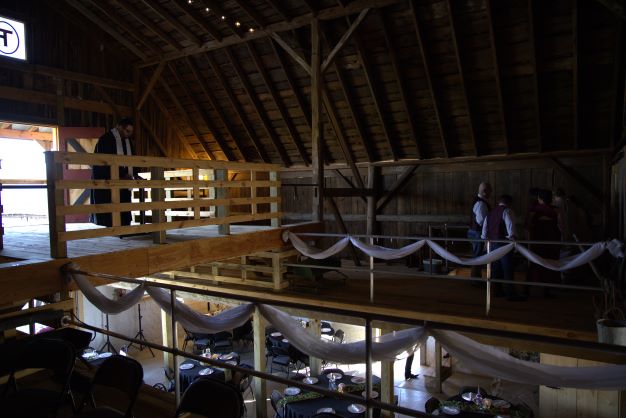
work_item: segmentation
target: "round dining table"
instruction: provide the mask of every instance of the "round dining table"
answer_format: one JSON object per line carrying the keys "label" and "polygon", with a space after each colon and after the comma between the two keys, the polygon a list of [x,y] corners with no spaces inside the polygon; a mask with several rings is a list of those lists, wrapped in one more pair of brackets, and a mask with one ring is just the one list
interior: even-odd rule
{"label": "round dining table", "polygon": [[[285,404],[282,413],[284,418],[310,418],[316,414],[319,409],[326,408],[331,408],[339,415],[345,418],[361,418],[366,417],[366,412],[358,413],[353,413],[348,410],[348,407],[355,402],[351,400],[338,399],[324,396],[309,399],[299,400],[294,400]],[[353,376],[344,374],[342,378],[334,382],[338,385],[342,383],[347,386],[354,385]],[[327,376],[323,374],[318,376],[318,382],[313,385],[318,386],[328,389],[329,385],[329,381]],[[372,381],[374,386],[380,386],[380,378],[376,376],[372,376]],[[374,413],[375,418],[380,416],[380,410],[375,408]]]}
{"label": "round dining table", "polygon": [[[212,378],[223,381],[229,380],[230,373],[227,373],[225,369],[210,365],[191,359],[187,359],[179,365],[179,374],[181,390],[182,394],[191,383],[200,377]],[[239,365],[239,355],[236,353],[231,353],[233,357],[223,361],[232,361],[235,365]],[[208,374],[201,374],[202,370],[209,369]],[[220,360],[217,358],[213,360]]]}
{"label": "round dining table", "polygon": [[[505,416],[514,415],[509,413],[517,408],[513,404],[506,401],[508,403],[511,405],[510,409],[505,410],[491,413],[487,411],[469,411],[461,409],[460,413],[454,414],[446,414],[444,409],[441,406],[439,409],[439,415],[442,416],[460,418],[486,418],[498,416],[498,415]],[[462,393],[454,396],[447,399],[448,402],[453,402],[458,403],[462,405],[466,404],[470,405],[470,402],[462,398]],[[484,396],[487,398],[494,400],[499,400],[504,401],[504,399],[493,396]]]}

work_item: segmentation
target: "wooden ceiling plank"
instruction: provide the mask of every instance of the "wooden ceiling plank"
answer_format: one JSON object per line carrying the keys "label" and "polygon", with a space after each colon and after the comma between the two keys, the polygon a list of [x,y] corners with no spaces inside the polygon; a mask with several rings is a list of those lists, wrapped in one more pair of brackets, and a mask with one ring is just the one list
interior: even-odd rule
{"label": "wooden ceiling plank", "polygon": [[472,146],[473,155],[478,156],[480,151],[477,143],[474,119],[474,115],[471,108],[468,92],[466,86],[465,72],[463,66],[462,58],[460,53],[456,31],[456,24],[451,0],[447,0],[447,5],[449,20],[452,38],[451,36],[460,81],[462,94],[468,117],[469,131],[470,139]]}
{"label": "wooden ceiling plank", "polygon": [[178,50],[181,46],[178,41],[163,29],[157,24],[147,17],[145,13],[126,0],[113,0],[120,7],[125,10],[147,28],[176,50]]}
{"label": "wooden ceiling plank", "polygon": [[186,57],[185,61],[187,65],[191,70],[196,82],[201,88],[205,97],[210,101],[211,105],[217,114],[221,122],[225,127],[228,133],[231,137],[244,161],[248,161],[243,151],[244,148],[235,131],[225,114],[221,104],[217,100],[211,91],[211,89],[206,80],[201,74],[200,70],[190,57]]}
{"label": "wooden ceiling plank", "polygon": [[232,18],[232,16],[225,12],[219,4],[218,2],[211,0],[199,0],[204,7],[201,8],[205,11],[204,9],[209,8],[211,12],[213,12],[221,18],[223,16],[226,18],[221,20],[233,33],[233,34],[241,39],[242,37],[242,33],[240,29],[234,23],[236,20]]}
{"label": "wooden ceiling plank", "polygon": [[589,193],[593,197],[592,202],[596,204],[598,208],[602,208],[604,203],[602,192],[596,189],[596,187],[589,183],[587,179],[571,168],[562,163],[557,157],[548,157],[544,159],[552,166],[571,181],[578,185]]}
{"label": "wooden ceiling plank", "polygon": [[183,24],[179,21],[164,7],[157,1],[141,0],[143,4],[150,8],[168,23],[174,27],[178,31],[184,35],[190,42],[198,47],[202,45],[202,40],[197,35],[192,32]]}
{"label": "wooden ceiling plank", "polygon": [[351,148],[348,143],[343,132],[337,113],[336,109],[333,103],[330,99],[326,88],[322,85],[322,97],[324,108],[325,108],[343,154],[357,184],[360,189],[365,188],[364,182],[356,165],[354,157]]}
{"label": "wooden ceiling plank", "polygon": [[271,162],[264,148],[257,137],[255,132],[249,121],[246,117],[241,105],[228,85],[226,80],[213,56],[209,52],[206,55],[208,61],[222,88],[225,92],[230,102],[238,116],[257,152],[262,161],[266,163]]}
{"label": "wooden ceiling plank", "polygon": [[349,40],[362,21],[364,20],[368,13],[371,9],[368,8],[361,11],[360,13],[334,47],[323,62],[321,71],[324,73],[337,54],[340,52],[343,47]]}
{"label": "wooden ceiling plank", "polygon": [[161,75],[166,63],[165,61],[161,61],[155,70],[151,77],[141,98],[136,106],[136,110],[141,110],[142,107],[153,88]]}
{"label": "wooden ceiling plank", "polygon": [[97,16],[77,0],[66,0],[66,2],[108,34],[134,54],[140,59],[145,61],[148,58],[145,54],[123,36],[115,30],[106,22],[105,22]]}
{"label": "wooden ceiling plank", "polygon": [[[96,7],[108,18],[110,22],[123,22],[124,18],[115,10],[111,7],[106,2],[102,1],[91,0],[87,0],[90,4]],[[126,35],[131,37],[140,44],[145,45],[151,51],[153,55],[159,55],[163,52],[158,46],[149,41],[150,38],[138,35],[133,29],[129,30],[125,28]]]}
{"label": "wooden ceiling plank", "polygon": [[[176,0],[171,0],[171,3],[180,11],[186,16],[187,16],[213,38],[220,41],[224,38],[219,31],[209,22],[201,17],[196,10],[188,10],[187,5],[180,3]],[[204,11],[204,7],[202,7],[202,11]]]}
{"label": "wooden ceiling plank", "polygon": [[390,35],[390,23],[388,18],[385,13],[381,11],[380,16],[381,16],[383,31],[392,65],[396,81],[398,84],[401,101],[408,120],[409,128],[412,139],[415,144],[417,153],[417,158],[419,159],[423,158],[424,154],[418,134],[417,123],[415,119],[414,112],[411,111],[407,94],[409,90],[401,71],[401,65],[396,47]]}
{"label": "wooden ceiling plank", "polygon": [[253,20],[258,27],[258,29],[264,29],[266,25],[263,18],[250,6],[248,4],[248,0],[234,0],[237,5]]}
{"label": "wooden ceiling plank", "polygon": [[[186,150],[193,159],[199,159],[199,156],[191,146],[182,131],[179,125],[178,120],[173,118],[156,89],[153,89],[150,94],[153,100],[163,115],[172,127]],[[145,121],[143,125],[146,125]]]}
{"label": "wooden ceiling plank", "polygon": [[210,132],[227,160],[232,161],[237,159],[233,153],[225,140],[213,123],[211,118],[203,107],[198,101],[188,84],[180,75],[180,71],[175,66],[173,62],[171,62],[167,65],[170,71],[176,81],[182,88],[185,94],[189,99],[191,101],[192,107],[200,116],[203,122]]}
{"label": "wooden ceiling plank", "polygon": [[307,61],[296,51],[288,44],[282,38],[278,33],[271,33],[270,35],[272,39],[274,39],[293,59],[310,75],[312,74],[311,67]]}
{"label": "wooden ceiling plank", "polygon": [[286,21],[290,21],[291,17],[286,13],[285,9],[281,6],[277,0],[266,0],[277,13],[281,16],[282,20]]}
{"label": "wooden ceiling plank", "polygon": [[411,16],[417,38],[418,44],[424,67],[425,76],[433,105],[433,107],[439,127],[442,146],[445,158],[449,158],[450,155],[446,131],[440,110],[440,105],[433,85],[428,55],[427,55],[423,39],[424,39],[422,29],[417,12],[417,0],[411,0]]}
{"label": "wooden ceiling plank", "polygon": [[281,68],[293,93],[299,108],[304,117],[309,128],[311,128],[311,112],[307,110],[304,99],[296,84],[290,74],[287,67],[285,59],[274,41],[270,39],[271,44],[275,55],[278,59]]}
{"label": "wooden ceiling plank", "polygon": [[[261,76],[266,87],[278,109],[282,119],[286,125],[293,143],[305,165],[310,165],[310,159],[308,156],[301,137],[296,128],[283,103],[280,99],[280,97],[269,74],[266,69],[252,42],[248,42],[247,44],[249,52],[258,71]],[[273,41],[269,40],[270,44]]]}
{"label": "wooden ceiling plank", "polygon": [[375,108],[380,119],[386,141],[390,148],[394,160],[398,160],[399,154],[397,146],[392,139],[392,133],[386,116],[385,107],[382,101],[383,92],[374,76],[372,68],[364,45],[358,34],[354,34],[353,39],[357,47],[357,54],[362,65],[369,90],[372,96]]}
{"label": "wooden ceiling plank", "polygon": [[535,121],[537,132],[537,140],[538,152],[543,152],[543,140],[541,120],[541,109],[539,87],[539,78],[537,66],[536,39],[534,20],[534,13],[533,0],[527,0],[528,17],[530,52],[530,61],[534,80],[533,83],[533,91],[536,113]]}
{"label": "wooden ceiling plank", "polygon": [[174,93],[169,85],[161,78],[159,82],[167,92],[170,98],[180,113],[182,117],[190,128],[207,155],[211,160],[216,160],[215,156],[204,141],[202,136],[198,130],[195,124],[189,115],[189,112],[183,107],[178,98]]}
{"label": "wooden ceiling plank", "polygon": [[291,165],[289,157],[286,151],[275,132],[266,114],[264,113],[263,108],[252,86],[242,68],[239,61],[235,56],[231,48],[227,47],[225,50],[231,65],[235,71],[243,86],[249,99],[252,103],[255,110],[261,121],[264,128],[280,157],[282,162],[286,167]]}
{"label": "wooden ceiling plank", "polygon": [[508,154],[511,152],[511,146],[505,108],[503,93],[499,59],[497,51],[497,46],[495,34],[495,22],[493,16],[492,0],[486,0],[486,15],[489,28],[489,34],[492,59],[494,67],[494,74],[500,117],[503,129],[503,137],[505,144],[505,153]]}
{"label": "wooden ceiling plank", "polygon": [[[185,56],[194,55],[243,43],[255,39],[263,38],[269,36],[273,33],[280,33],[311,25],[311,23],[314,18],[311,13],[265,26],[265,30],[256,30],[253,32],[247,32],[242,38],[232,35],[226,37],[221,41],[208,41],[203,44],[182,49],[182,50],[165,54],[154,60],[149,60],[139,65],[143,67],[157,64],[159,60],[175,60]],[[354,0],[345,7],[337,6],[319,10],[315,17],[321,21],[332,20],[358,13],[366,8],[381,8],[404,2],[406,0]]]}

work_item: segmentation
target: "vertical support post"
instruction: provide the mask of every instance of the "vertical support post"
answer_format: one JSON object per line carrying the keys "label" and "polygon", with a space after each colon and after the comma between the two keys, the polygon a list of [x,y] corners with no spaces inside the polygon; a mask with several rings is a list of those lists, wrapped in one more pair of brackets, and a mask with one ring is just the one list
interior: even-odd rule
{"label": "vertical support post", "polygon": [[[370,245],[374,245],[374,241],[373,236],[376,232],[375,223],[376,225],[376,213],[377,193],[370,193],[367,197],[367,220],[366,233],[370,236],[369,241]],[[369,256],[370,280],[370,302],[374,302],[374,256]],[[371,190],[375,190],[377,170],[374,166],[370,165],[368,168],[368,188]]]}
{"label": "vertical support post", "polygon": [[312,219],[319,222],[324,220],[324,169],[323,146],[323,121],[321,116],[322,110],[322,85],[323,81],[321,69],[321,53],[320,30],[320,23],[318,19],[311,20],[311,43],[312,47],[311,56],[311,100],[312,116],[311,121],[312,125],[311,129],[312,137],[312,183],[316,184],[314,191],[312,206]]}
{"label": "vertical support post", "polygon": [[257,194],[257,187],[256,183],[257,177],[257,173],[255,170],[251,170],[250,173],[250,181],[251,185],[250,187],[251,209],[251,213],[252,215],[256,215],[258,211],[258,206],[256,202]]}
{"label": "vertical support post", "polygon": [[[492,282],[491,284],[492,267],[491,263],[487,263],[486,282],[486,316],[489,316],[490,312],[491,296],[491,288]],[[491,243],[487,239],[486,244],[486,252],[489,253],[491,248]]]}
{"label": "vertical support post", "polygon": [[194,213],[194,219],[196,220],[200,219],[200,212],[201,208],[198,204],[200,200],[200,190],[198,185],[199,179],[199,170],[196,166],[192,170],[192,180],[194,183],[192,190],[192,200],[194,203],[193,211]]}
{"label": "vertical support post", "polygon": [[56,100],[57,119],[57,123],[59,127],[65,126],[64,98],[64,79],[55,78],[54,80],[56,88],[57,102]]}
{"label": "vertical support post", "polygon": [[[118,207],[111,213],[112,217],[112,227],[121,227],[121,213]],[[112,164],[110,167],[110,181],[114,182],[119,179],[119,164]],[[111,203],[117,205],[120,203],[120,196],[121,188],[111,188]]]}
{"label": "vertical support post", "polygon": [[371,350],[372,346],[372,329],[371,322],[370,318],[366,318],[365,330],[365,334],[366,350],[365,349],[366,381],[365,387],[367,406],[367,414],[368,418],[373,418],[373,409],[369,407],[370,395],[373,387],[372,382],[372,354]]}
{"label": "vertical support post", "polygon": [[[217,218],[227,218],[229,215],[229,204],[221,204],[216,206]],[[228,180],[228,171],[224,169],[215,169],[215,180],[225,182]],[[215,191],[216,196],[214,197],[217,199],[226,199],[228,196],[228,192],[227,188],[223,187],[218,187]],[[230,224],[226,223],[218,225],[218,231],[220,235],[230,235]]]}
{"label": "vertical support post", "polygon": [[[151,198],[152,202],[163,202],[165,199],[165,188],[152,188],[151,193]],[[152,223],[155,224],[166,222],[164,209],[152,209]],[[154,181],[164,180],[164,168],[160,167],[151,167],[151,180]],[[153,243],[160,244],[164,244],[166,241],[166,230],[156,231],[152,233]]]}
{"label": "vertical support post", "polygon": [[271,255],[272,270],[273,286],[273,291],[281,291],[282,279],[283,276],[282,271],[282,265],[280,257],[280,252],[272,252]]}
{"label": "vertical support post", "polygon": [[45,154],[47,177],[47,187],[49,226],[50,244],[51,258],[63,258],[67,257],[67,242],[59,240],[59,234],[65,232],[65,217],[57,215],[57,206],[64,204],[64,193],[62,189],[56,189],[56,179],[62,179],[63,175],[62,164],[56,164],[53,152],[46,151]]}
{"label": "vertical support post", "polygon": [[[320,319],[315,318],[309,320],[309,327],[308,331],[314,338],[319,339],[321,336],[321,323]],[[316,376],[320,374],[322,367],[321,359],[314,357],[310,356],[309,368],[310,368],[310,376]]]}
{"label": "vertical support post", "polygon": [[[170,291],[171,315],[171,325],[172,347],[176,351],[178,347],[177,340],[177,326],[175,314],[176,296],[176,291],[172,289]],[[175,352],[172,354],[173,358],[173,365],[175,384],[175,396],[176,406],[178,406],[180,402],[180,376],[178,364],[177,359],[177,355]]]}
{"label": "vertical support post", "polygon": [[[267,324],[265,319],[260,313],[256,306],[253,315],[253,330],[254,352],[254,363],[256,371],[266,371],[265,342],[265,329]],[[267,418],[267,405],[266,401],[267,397],[266,380],[258,377],[254,377],[254,396],[256,400],[256,418]]]}
{"label": "vertical support post", "polygon": [[142,140],[141,130],[141,111],[138,105],[139,100],[141,100],[141,70],[135,65],[133,73],[133,93],[134,125],[134,138],[136,151],[136,155],[148,155],[147,144],[144,144]]}
{"label": "vertical support post", "polygon": [[[161,310],[161,320],[162,340],[162,344],[167,347],[173,346],[173,341],[171,333],[171,329],[168,318],[167,313],[163,310]],[[163,352],[163,367],[167,370],[171,370],[174,372],[175,365],[173,359],[173,355],[168,352]]]}
{"label": "vertical support post", "polygon": [[[276,228],[281,226],[281,221],[279,211],[280,213],[280,202],[271,202],[270,205],[270,212],[275,215],[271,219],[271,226]],[[273,182],[279,182],[279,173],[276,171],[270,171],[269,174],[269,180]],[[279,197],[279,186],[270,186],[270,197]]]}
{"label": "vertical support post", "polygon": [[[394,361],[381,361],[381,401],[387,403],[394,404]],[[383,410],[381,416],[386,417],[393,417],[394,415],[391,411]],[[385,327],[380,330],[382,335],[383,332],[389,332],[393,331],[390,327]]]}
{"label": "vertical support post", "polygon": [[442,349],[440,343],[435,339],[435,347],[434,351],[435,359],[435,388],[438,393],[442,393],[443,372],[442,367]]}

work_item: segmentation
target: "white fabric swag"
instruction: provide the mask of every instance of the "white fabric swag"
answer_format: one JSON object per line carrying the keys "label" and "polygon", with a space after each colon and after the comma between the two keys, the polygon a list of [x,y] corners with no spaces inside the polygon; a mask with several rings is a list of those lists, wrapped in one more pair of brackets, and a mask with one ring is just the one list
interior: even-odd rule
{"label": "white fabric swag", "polygon": [[107,314],[118,314],[127,310],[139,303],[145,292],[145,288],[143,284],[138,286],[134,289],[127,293],[117,300],[110,299],[101,293],[97,288],[93,286],[88,278],[81,274],[68,272],[68,275],[74,280],[81,291],[88,300],[97,308],[101,311]]}
{"label": "white fabric swag", "polygon": [[623,244],[617,240],[596,243],[580,254],[558,260],[544,259],[520,244],[513,242],[498,248],[490,252],[475,258],[461,258],[451,253],[432,240],[421,240],[398,249],[388,248],[376,245],[368,245],[353,237],[345,237],[326,250],[322,250],[308,245],[295,234],[288,232],[287,237],[298,251],[306,256],[317,259],[329,258],[345,249],[349,242],[367,255],[386,260],[399,259],[418,251],[426,244],[441,257],[456,264],[472,266],[489,264],[496,261],[515,249],[530,261],[552,270],[563,271],[583,265],[597,258],[607,250],[615,257],[623,257],[624,255],[621,249]]}
{"label": "white fabric swag", "polygon": [[[241,326],[249,319],[252,314],[255,306],[251,304],[242,305],[226,310],[215,316],[209,316],[196,312],[183,303],[175,300],[175,319],[187,330],[191,332],[212,334],[232,329]],[[162,289],[155,287],[147,286],[147,292],[155,301],[168,315],[172,316],[171,298],[171,294]]]}
{"label": "white fabric swag", "polygon": [[[349,343],[337,343],[314,336],[301,326],[300,322],[278,309],[264,304],[258,306],[260,313],[297,348],[310,356],[344,364],[352,364],[365,363],[365,341]],[[418,327],[386,334],[380,337],[372,339],[371,354],[373,361],[394,361],[402,352],[413,352],[425,336],[425,331],[423,327]]]}

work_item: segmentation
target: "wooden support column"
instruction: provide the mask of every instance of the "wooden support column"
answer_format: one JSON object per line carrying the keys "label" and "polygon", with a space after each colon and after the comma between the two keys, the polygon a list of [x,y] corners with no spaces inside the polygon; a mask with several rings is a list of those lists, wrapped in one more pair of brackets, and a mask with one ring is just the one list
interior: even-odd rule
{"label": "wooden support column", "polygon": [[[270,203],[270,212],[276,215],[271,218],[271,226],[276,228],[281,226],[281,221],[279,213],[280,211],[280,202],[274,202]],[[269,180],[274,182],[279,181],[279,173],[276,171],[270,171],[269,174]],[[275,186],[270,186],[270,197],[279,197],[279,187]]]}
{"label": "wooden support column", "polygon": [[[134,83],[133,100],[134,135],[135,151],[136,155],[147,155],[147,144],[143,143],[141,132],[142,124],[140,109],[137,104],[141,94],[141,70],[136,66],[133,71],[133,79]],[[120,115],[115,105],[104,89],[98,86],[98,90],[108,103],[109,101],[115,118],[119,119]],[[124,116],[130,116],[129,114]]]}
{"label": "wooden support column", "polygon": [[[253,330],[254,352],[254,366],[257,371],[266,371],[265,342],[265,330],[267,323],[265,319],[260,313],[256,306],[253,315]],[[258,377],[254,377],[254,396],[256,400],[255,406],[256,408],[256,418],[267,418],[267,405],[266,401],[267,397],[266,384],[266,380]]]}
{"label": "wooden support column", "polygon": [[58,126],[65,126],[65,118],[64,95],[64,84],[63,79],[55,78],[54,80],[56,87],[56,94],[57,98],[56,102],[57,118],[57,122]]}
{"label": "wooden support column", "polygon": [[[165,210],[161,209],[152,209],[152,223],[162,223],[166,221],[165,216]],[[165,190],[162,188],[153,188],[151,191],[151,196],[152,202],[163,201],[165,200]],[[156,231],[152,233],[153,244],[165,244],[166,240],[166,231]],[[164,180],[164,168],[156,167],[151,168],[151,180]]]}
{"label": "wooden support column", "polygon": [[[342,217],[338,207],[333,197],[329,196],[326,200],[329,204],[334,216],[337,225],[342,233],[348,235],[347,227]],[[349,248],[352,259],[356,267],[361,265],[361,264],[357,254],[356,250],[352,244],[349,244],[348,248]]]}
{"label": "wooden support column", "polygon": [[[167,347],[173,347],[172,329],[171,324],[170,318],[164,310],[160,310],[161,314],[162,341],[162,344]],[[171,353],[163,352],[163,367],[168,369],[174,370],[174,357]]]}
{"label": "wooden support column", "polygon": [[379,168],[370,164],[368,167],[368,189],[373,190],[372,194],[367,196],[367,226],[366,235],[374,235],[376,232],[376,216],[377,210],[376,208],[378,196],[377,185],[377,181],[379,172]]}
{"label": "wooden support column", "polygon": [[[382,361],[381,364],[381,402],[384,402],[394,404],[394,361]],[[380,415],[383,417],[393,417],[396,415],[390,411],[382,410]],[[388,327],[383,327],[378,334],[389,333],[394,331]]]}
{"label": "wooden support column", "polygon": [[[216,217],[221,218],[227,217],[229,214],[229,205],[220,205],[216,207]],[[228,170],[220,169],[215,171],[215,180],[220,181],[228,181]],[[215,196],[216,199],[226,199],[228,196],[228,192],[227,188],[221,187],[217,188],[216,187]],[[220,235],[230,235],[230,224],[222,224],[218,226],[218,231]]]}
{"label": "wooden support column", "polygon": [[322,108],[322,89],[321,56],[320,22],[316,19],[312,19],[311,24],[312,49],[311,56],[311,83],[312,131],[312,182],[317,185],[314,190],[314,195],[312,205],[312,213],[314,221],[324,221],[324,162],[322,148],[323,150],[323,123],[321,118]]}
{"label": "wooden support column", "polygon": [[64,201],[64,193],[63,189],[57,189],[55,185],[56,180],[61,180],[63,176],[62,166],[54,162],[54,153],[47,151],[45,155],[47,175],[47,195],[49,220],[50,254],[52,258],[63,258],[67,257],[67,241],[59,242],[59,233],[65,232],[65,217],[56,215],[56,209],[57,205],[62,205]]}
{"label": "wooden support column", "polygon": [[[309,326],[308,331],[313,337],[317,339],[321,338],[321,323],[320,319],[309,319]],[[320,374],[322,370],[321,363],[321,359],[310,356],[310,376],[316,376]]]}

